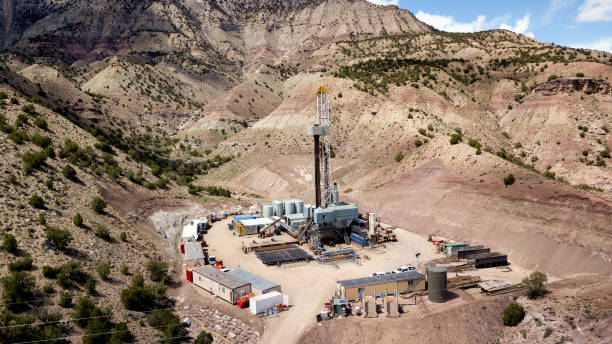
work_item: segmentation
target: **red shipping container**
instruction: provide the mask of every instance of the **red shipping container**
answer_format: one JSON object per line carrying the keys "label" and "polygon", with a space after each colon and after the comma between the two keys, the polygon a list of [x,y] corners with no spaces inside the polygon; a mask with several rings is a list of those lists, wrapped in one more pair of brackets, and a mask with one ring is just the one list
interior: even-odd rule
{"label": "red shipping container", "polygon": [[190,282],[192,282],[192,271],[190,269],[186,269],[186,280]]}
{"label": "red shipping container", "polygon": [[182,241],[180,245],[180,250],[183,255],[185,252],[184,244]]}

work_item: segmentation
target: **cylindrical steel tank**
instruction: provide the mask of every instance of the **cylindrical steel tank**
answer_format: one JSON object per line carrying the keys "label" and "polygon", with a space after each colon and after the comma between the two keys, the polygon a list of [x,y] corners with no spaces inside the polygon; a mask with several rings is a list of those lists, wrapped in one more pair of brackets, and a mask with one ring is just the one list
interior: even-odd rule
{"label": "cylindrical steel tank", "polygon": [[331,196],[332,204],[338,204],[339,200],[339,193],[338,189],[332,189],[331,192]]}
{"label": "cylindrical steel tank", "polygon": [[273,200],[273,205],[274,211],[273,209],[274,214],[272,215],[276,216],[281,217],[284,215],[284,204],[283,202],[279,200],[275,200],[274,202]]}
{"label": "cylindrical steel tank", "polygon": [[313,206],[309,204],[305,204],[303,208],[303,216],[307,218],[311,217],[312,215],[312,210],[311,210]]}
{"label": "cylindrical steel tank", "polygon": [[369,221],[369,235],[375,235],[376,233],[376,228],[377,224],[376,213],[369,213],[368,219]]}
{"label": "cylindrical steel tank", "polygon": [[303,214],[304,202],[304,201],[296,199],[295,201],[294,199],[295,209],[295,213],[298,214]]}
{"label": "cylindrical steel tank", "polygon": [[295,214],[295,202],[292,200],[286,200],[284,203],[285,215],[290,215]]}
{"label": "cylindrical steel tank", "polygon": [[429,301],[437,303],[441,303],[446,301],[447,295],[447,272],[446,268],[440,267],[429,267],[427,271],[428,295]]}
{"label": "cylindrical steel tank", "polygon": [[262,216],[266,218],[271,218],[273,215],[273,206],[271,205],[264,205],[263,207]]}

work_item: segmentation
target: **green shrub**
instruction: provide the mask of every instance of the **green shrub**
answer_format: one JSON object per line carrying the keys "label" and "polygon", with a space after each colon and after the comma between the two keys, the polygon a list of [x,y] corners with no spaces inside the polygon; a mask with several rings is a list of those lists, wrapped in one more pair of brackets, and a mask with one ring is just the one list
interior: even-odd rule
{"label": "green shrub", "polygon": [[55,227],[46,227],[46,237],[53,247],[58,250],[63,251],[67,249],[69,244],[73,240],[73,236],[69,231],[60,229]]}
{"label": "green shrub", "polygon": [[522,306],[517,303],[512,303],[504,309],[502,319],[505,326],[516,326],[522,321],[525,316],[525,312]]}
{"label": "green shrub", "polygon": [[52,284],[48,283],[49,284],[45,284],[43,288],[43,293],[48,294],[52,294],[54,292],[54,288]]}
{"label": "green shrub", "polygon": [[122,291],[120,297],[121,301],[126,309],[136,311],[145,311],[152,310],[166,299],[166,290],[161,284],[154,287],[145,285],[143,277],[138,274],[133,277],[131,286],[123,290]]}
{"label": "green shrub", "polygon": [[8,94],[6,92],[2,91],[0,91],[0,101],[4,101],[4,100],[8,99]]}
{"label": "green shrub", "polygon": [[21,130],[11,132],[8,136],[8,138],[14,142],[16,144],[22,144],[23,142],[28,140],[29,138],[26,132]]}
{"label": "green shrub", "polygon": [[53,181],[52,179],[49,179],[45,180],[45,185],[48,189],[52,190],[53,188]]}
{"label": "green shrub", "polygon": [[45,278],[54,279],[56,278],[58,271],[58,270],[50,266],[46,265],[42,267],[42,273]]}
{"label": "green shrub", "polygon": [[603,158],[609,158],[607,159],[611,158],[610,152],[609,149],[606,149],[600,152],[600,157]]}
{"label": "green shrub", "polygon": [[528,298],[533,299],[543,295],[546,291],[546,286],[548,278],[546,274],[538,271],[533,272],[522,280],[522,283],[525,289],[526,295]]}
{"label": "green shrub", "polygon": [[43,148],[45,148],[51,145],[52,141],[52,139],[48,136],[44,136],[37,133],[36,133],[30,137],[31,142]]}
{"label": "green shrub", "polygon": [[35,194],[30,197],[28,202],[30,206],[31,206],[37,209],[44,209],[45,207],[45,203],[44,199],[40,196]]}
{"label": "green shrub", "polygon": [[79,212],[77,212],[74,216],[72,220],[74,225],[78,227],[83,227],[83,218]]}
{"label": "green shrub", "polygon": [[25,152],[22,157],[23,167],[23,171],[29,174],[35,169],[40,168],[45,162],[47,158],[47,154],[44,152]]}
{"label": "green shrub", "polygon": [[19,100],[15,97],[11,97],[10,102],[13,105],[19,105]]}
{"label": "green shrub", "polygon": [[546,328],[544,333],[543,338],[547,338],[548,337],[552,334],[553,330],[553,329],[549,327],[547,328]]}
{"label": "green shrub", "polygon": [[109,230],[104,226],[102,225],[98,225],[95,232],[95,235],[100,238],[106,241],[112,241]]}
{"label": "green shrub", "polygon": [[124,242],[127,242],[127,233],[125,232],[121,232],[120,236],[120,240]]}
{"label": "green shrub", "polygon": [[84,284],[87,280],[88,276],[81,268],[81,263],[77,261],[71,261],[64,264],[60,267],[58,272],[56,276],[57,282],[59,285],[65,288],[69,288],[75,284]]}
{"label": "green shrub", "polygon": [[513,174],[508,174],[504,179],[504,185],[508,186],[513,184],[515,181],[515,176],[514,178]]}
{"label": "green shrub", "polygon": [[212,344],[213,342],[213,337],[210,333],[205,331],[201,331],[194,342],[194,344]]}
{"label": "green shrub", "polygon": [[120,269],[120,271],[122,275],[127,275],[125,276],[129,275],[129,270],[127,265],[123,264]]}
{"label": "green shrub", "polygon": [[94,197],[90,204],[91,208],[97,213],[99,214],[103,214],[104,212],[105,207],[106,209],[107,204],[102,198],[95,196],[97,197]]}
{"label": "green shrub", "polygon": [[15,122],[15,126],[18,127],[22,127],[23,125],[28,123],[28,117],[24,114],[18,114],[17,118]]}
{"label": "green shrub", "polygon": [[2,284],[3,288],[2,298],[8,309],[20,309],[24,302],[31,300],[33,294],[33,290],[36,284],[33,276],[28,273],[20,271],[12,272],[7,276],[0,279],[0,283]]}
{"label": "green shrub", "polygon": [[74,305],[74,309],[72,317],[79,326],[83,328],[87,325],[88,320],[92,317],[92,313],[96,308],[95,304],[87,297],[80,297]]}
{"label": "green shrub", "polygon": [[30,115],[32,115],[36,114],[36,112],[35,108],[33,104],[29,104],[25,105],[20,109],[24,112]]}
{"label": "green shrub", "polygon": [[18,271],[22,271],[31,270],[33,261],[31,257],[26,257],[22,259],[14,262],[9,263],[8,267],[10,271],[14,272]]}
{"label": "green shrub", "polygon": [[404,158],[404,157],[403,153],[400,152],[396,154],[394,159],[397,163],[401,162]]}
{"label": "green shrub", "polygon": [[461,139],[460,135],[456,134],[452,134],[450,139],[450,143],[451,145],[455,145],[459,143]]}
{"label": "green shrub", "polygon": [[46,218],[44,214],[42,213],[40,213],[38,219],[38,223],[41,225],[46,225]]}
{"label": "green shrub", "polygon": [[72,299],[71,295],[67,293],[63,293],[60,298],[58,305],[63,308],[68,308],[72,307]]}
{"label": "green shrub", "polygon": [[12,234],[6,234],[3,239],[3,250],[12,254],[16,254],[18,250],[17,240],[15,238]]}
{"label": "green shrub", "polygon": [[155,282],[165,282],[167,278],[168,268],[168,263],[157,260],[150,260],[147,265],[147,270],[150,274],[150,279]]}
{"label": "green shrub", "polygon": [[181,343],[181,338],[187,334],[187,330],[185,328],[181,323],[179,317],[168,310],[156,310],[149,314],[147,318],[149,325],[158,329],[163,332],[163,335],[167,342],[174,343]]}
{"label": "green shrub", "polygon": [[416,147],[421,147],[419,146],[423,145],[423,142],[419,140],[415,140],[414,143]]}
{"label": "green shrub", "polygon": [[115,325],[112,331],[113,332],[110,339],[111,344],[131,343],[134,341],[134,337],[127,326],[126,322],[120,322]]}
{"label": "green shrub", "polygon": [[72,166],[68,165],[67,165],[62,169],[62,173],[65,178],[72,180],[76,180],[77,176],[77,172]]}
{"label": "green shrub", "polygon": [[47,130],[48,128],[48,124],[46,120],[42,118],[38,117],[34,119],[34,125],[40,128],[40,129]]}
{"label": "green shrub", "polygon": [[100,261],[96,266],[96,271],[101,280],[105,280],[105,281],[109,279],[110,271],[110,267],[111,269],[110,263],[107,261]]}
{"label": "green shrub", "polygon": [[96,282],[96,280],[95,279],[90,277],[91,278],[88,278],[84,285],[85,289],[88,293],[89,294],[95,294]]}
{"label": "green shrub", "polygon": [[478,149],[480,149],[482,147],[478,140],[477,139],[469,138],[468,140],[468,144],[472,147]]}
{"label": "green shrub", "polygon": [[584,73],[580,73],[582,72],[578,73],[577,72],[576,77],[584,77],[585,76]]}

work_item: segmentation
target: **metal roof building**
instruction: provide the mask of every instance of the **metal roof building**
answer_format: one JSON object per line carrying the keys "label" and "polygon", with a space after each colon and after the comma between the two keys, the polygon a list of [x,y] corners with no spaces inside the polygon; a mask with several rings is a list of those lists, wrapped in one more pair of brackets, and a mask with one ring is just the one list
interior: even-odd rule
{"label": "metal roof building", "polygon": [[184,242],[185,255],[185,259],[187,266],[191,267],[197,265],[205,265],[205,255],[202,246],[202,242]]}
{"label": "metal roof building", "polygon": [[406,272],[359,278],[339,281],[341,296],[348,300],[358,300],[366,296],[374,295],[379,298],[381,292],[387,295],[391,295],[397,292],[398,294],[410,292],[416,290],[425,290],[425,276],[413,270]]}
{"label": "metal roof building", "polygon": [[249,282],[251,285],[251,291],[256,295],[268,293],[272,291],[276,291],[281,292],[281,286],[264,278],[254,274],[241,269],[235,269],[237,270],[232,270],[226,273],[228,274],[245,281]]}
{"label": "metal roof building", "polygon": [[251,293],[251,286],[249,282],[243,280],[221,271],[209,265],[208,265],[192,269],[192,275],[193,283],[219,297],[233,304],[237,301],[238,297]]}

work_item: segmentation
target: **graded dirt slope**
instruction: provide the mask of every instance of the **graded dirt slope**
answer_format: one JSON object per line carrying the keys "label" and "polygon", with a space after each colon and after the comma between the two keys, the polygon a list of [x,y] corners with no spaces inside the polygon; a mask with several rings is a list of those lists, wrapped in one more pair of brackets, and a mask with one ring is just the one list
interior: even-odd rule
{"label": "graded dirt slope", "polygon": [[361,211],[373,210],[381,214],[386,221],[409,228],[424,235],[437,234],[473,244],[488,245],[492,250],[507,253],[510,261],[531,269],[538,269],[563,277],[585,272],[612,273],[610,260],[612,229],[612,204],[585,192],[579,192],[555,182],[546,181],[536,184],[529,180],[534,176],[521,175],[518,182],[509,187],[471,182],[451,171],[437,161],[422,164],[408,173],[395,176],[392,182],[372,192],[356,192],[346,195],[348,199],[357,203]]}

